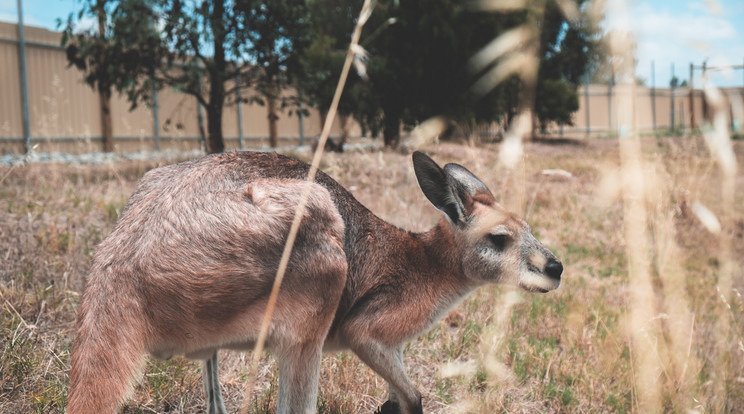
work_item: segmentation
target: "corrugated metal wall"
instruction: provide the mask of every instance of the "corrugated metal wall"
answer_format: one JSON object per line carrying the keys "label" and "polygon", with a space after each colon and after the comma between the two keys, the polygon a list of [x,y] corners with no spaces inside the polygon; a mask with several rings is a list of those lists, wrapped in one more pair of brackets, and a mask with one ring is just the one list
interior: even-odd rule
{"label": "corrugated metal wall", "polygon": [[[586,130],[588,124],[590,130],[594,133],[608,133],[619,128],[619,123],[617,115],[618,104],[631,93],[631,87],[624,85],[611,88],[607,85],[588,85],[588,95],[584,86],[579,88],[579,109],[572,117],[574,126],[566,130],[573,131]],[[671,127],[672,117],[672,91],[668,88],[657,88],[652,92],[652,88],[635,86],[636,99],[635,112],[637,126],[641,130],[650,130],[655,127],[659,129],[667,129]],[[691,123],[689,88],[674,88],[674,123],[677,128],[689,128]],[[695,89],[693,98],[694,116],[696,126],[703,122],[703,98],[702,91]],[[730,96],[742,96],[744,89],[740,88],[728,88],[724,91]],[[589,122],[587,123],[587,104],[588,106]]]}
{"label": "corrugated metal wall", "polygon": [[[20,73],[18,55],[18,47],[15,43],[7,42],[0,42],[0,136],[5,137],[21,137],[23,133],[22,122],[20,79]],[[4,24],[0,23],[0,38],[11,39],[17,39],[16,25]]]}
{"label": "corrugated metal wall", "polygon": [[[29,95],[29,110],[32,142],[40,146],[39,151],[56,150],[66,143],[67,149],[81,151],[100,150],[101,121],[98,95],[82,81],[82,72],[68,66],[64,50],[60,48],[60,33],[25,25],[27,75]],[[18,152],[23,150],[22,139],[23,135],[17,24],[0,22],[0,152]],[[159,132],[165,147],[192,148],[199,146],[198,106],[195,98],[171,89],[158,91]],[[153,109],[141,104],[133,111],[129,111],[130,105],[126,98],[115,94],[112,99],[112,124],[117,150],[149,149],[154,148]],[[259,147],[268,143],[268,121],[266,107],[242,104],[243,133],[248,147]],[[228,148],[236,148],[238,143],[237,105],[225,107],[223,115],[223,130]],[[296,141],[300,134],[298,116],[279,113],[278,128],[280,139]],[[304,119],[304,134],[308,142],[320,132],[320,118],[317,110],[309,109],[310,115]],[[351,135],[361,134],[357,125],[352,125]],[[339,135],[341,130],[337,122],[331,134]],[[77,148],[69,148],[70,141],[78,143]],[[243,96],[250,96],[250,91],[243,91]],[[204,118],[206,129],[206,112]]]}

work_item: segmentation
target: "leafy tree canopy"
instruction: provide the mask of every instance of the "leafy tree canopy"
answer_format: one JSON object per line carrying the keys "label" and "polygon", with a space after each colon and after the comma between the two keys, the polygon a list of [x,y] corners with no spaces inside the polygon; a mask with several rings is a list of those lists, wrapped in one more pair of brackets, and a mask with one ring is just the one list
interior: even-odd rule
{"label": "leafy tree canopy", "polygon": [[[527,21],[528,11],[497,14],[469,11],[465,2],[453,0],[380,0],[366,25],[361,44],[369,53],[366,69],[369,80],[352,77],[348,81],[339,112],[352,114],[363,127],[372,132],[383,131],[387,145],[396,146],[400,127],[409,128],[432,116],[445,115],[462,125],[510,119],[516,110],[521,88],[518,78],[510,77],[484,96],[476,97],[468,92],[474,80],[474,74],[468,70],[467,61],[484,46],[505,32]],[[596,56],[594,46],[596,36],[588,25],[578,21],[570,26],[555,3],[547,2],[542,22],[539,53],[541,58],[536,95],[536,114],[542,126],[552,121],[571,124],[571,114],[578,109],[577,87],[590,61]],[[303,93],[322,108],[329,103],[354,19],[362,1],[316,0],[310,8],[310,21],[313,35],[310,46],[303,55],[304,66],[309,76],[302,85]],[[575,0],[577,8],[581,8],[585,0]]]}
{"label": "leafy tree canopy", "polygon": [[[286,75],[298,69],[296,48],[300,48],[305,37],[305,2],[301,0],[286,0],[266,2],[238,1],[127,0],[123,1],[84,0],[75,20],[71,14],[67,21],[62,42],[67,48],[68,61],[85,72],[85,81],[101,89],[114,89],[126,94],[133,106],[151,100],[152,91],[167,85],[192,95],[206,108],[209,152],[221,152],[224,148],[222,129],[222,107],[235,96],[239,88],[254,86],[260,95],[245,99],[251,102],[269,102],[269,121],[276,123],[275,101],[290,78]],[[107,15],[104,31],[80,30],[77,22],[85,16],[95,17],[101,13]]]}

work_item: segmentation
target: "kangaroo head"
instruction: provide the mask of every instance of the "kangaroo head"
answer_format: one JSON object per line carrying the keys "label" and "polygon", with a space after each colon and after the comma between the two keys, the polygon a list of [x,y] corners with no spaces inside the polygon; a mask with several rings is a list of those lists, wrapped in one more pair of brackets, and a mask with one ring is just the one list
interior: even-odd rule
{"label": "kangaroo head", "polygon": [[487,186],[468,170],[457,164],[447,164],[443,169],[426,155],[418,151],[413,153],[413,165],[420,188],[433,205],[444,213],[455,237],[457,246],[451,247],[461,249],[462,267],[467,277],[475,281],[516,285],[528,291],[545,292],[558,288],[563,267],[553,254],[532,235],[530,227],[526,222],[497,203]]}

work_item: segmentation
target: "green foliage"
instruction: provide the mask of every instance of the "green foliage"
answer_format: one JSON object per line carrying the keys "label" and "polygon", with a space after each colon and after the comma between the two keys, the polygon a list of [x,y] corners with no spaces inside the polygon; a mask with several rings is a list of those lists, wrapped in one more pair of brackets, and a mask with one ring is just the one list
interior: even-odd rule
{"label": "green foliage", "polygon": [[[528,21],[527,11],[500,14],[472,12],[463,2],[450,0],[420,1],[378,1],[372,16],[366,24],[360,43],[369,53],[366,69],[369,80],[352,75],[347,82],[338,113],[354,116],[364,130],[376,135],[383,129],[386,145],[397,145],[400,127],[410,128],[432,116],[443,115],[463,126],[509,119],[516,113],[521,86],[516,76],[511,77],[483,96],[477,97],[468,92],[476,76],[467,67],[468,60],[485,45],[506,31]],[[542,126],[553,121],[571,124],[571,114],[578,109],[577,86],[595,55],[594,34],[588,23],[578,22],[570,26],[554,2],[547,2],[540,40],[540,55],[542,59],[536,93],[537,103],[536,114]],[[329,106],[357,13],[362,1],[319,0],[311,3],[309,14],[312,38],[301,59],[306,70],[300,85],[305,97],[323,111]],[[586,0],[575,0],[579,9]]]}
{"label": "green foliage", "polygon": [[[304,99],[310,104],[316,106],[323,115],[329,110],[349,45],[349,36],[352,32],[359,12],[362,6],[363,1],[318,0],[308,3],[309,44],[300,57],[301,64],[304,69],[296,81]],[[365,82],[358,74],[352,71],[347,79],[337,112],[343,116],[353,116],[361,126],[365,135],[368,131],[372,136],[377,136],[380,131],[381,119],[378,106],[369,83]],[[362,36],[362,47],[369,40],[370,36]],[[373,60],[369,65],[376,65],[379,63]],[[383,31],[388,24],[383,24],[381,28]],[[374,23],[368,23],[368,29]]]}
{"label": "green foliage", "polygon": [[[161,45],[151,27],[151,23],[157,16],[146,0],[135,0],[119,2],[90,0],[81,2],[81,9],[75,14],[69,14],[61,40],[62,45],[66,47],[67,58],[69,63],[85,73],[84,81],[101,92],[110,95],[113,89],[121,93],[127,93],[132,103],[132,108],[136,107],[137,103],[149,99],[153,80],[145,77],[161,58],[165,57],[167,51]],[[99,25],[94,29],[80,30],[76,22],[82,20],[84,16],[95,18]]]}
{"label": "green foliage", "polygon": [[673,76],[671,80],[670,81],[669,85],[671,88],[682,87],[687,87],[688,85],[687,80],[684,80],[680,81],[679,77]]}
{"label": "green foliage", "polygon": [[[87,83],[109,97],[113,90],[126,94],[133,108],[142,103],[152,103],[153,92],[166,85],[195,97],[207,109],[208,151],[221,152],[224,148],[222,129],[222,110],[225,105],[239,100],[268,106],[271,134],[275,134],[276,113],[288,108],[290,114],[297,108],[301,97],[285,93],[294,85],[305,100],[325,113],[329,107],[362,1],[320,0],[309,2],[298,0],[251,2],[154,0],[101,1],[84,0],[76,17],[69,15],[62,38],[70,64],[83,71]],[[463,126],[512,118],[522,89],[516,76],[506,80],[484,96],[476,97],[468,92],[475,76],[465,64],[477,51],[506,31],[532,20],[527,10],[501,14],[472,12],[463,2],[454,0],[412,1],[383,0],[378,3],[365,28],[360,45],[370,52],[365,72],[348,78],[338,113],[353,117],[374,136],[383,130],[387,146],[396,146],[401,125],[409,128],[434,115],[444,115]],[[553,0],[545,4],[540,34],[540,64],[536,95],[536,115],[543,129],[548,122],[571,124],[571,114],[579,108],[576,87],[595,54],[594,35],[589,24],[581,22],[569,24]],[[98,29],[79,30],[79,22],[86,16],[98,19]],[[255,95],[238,97],[239,90],[246,91],[250,85]],[[586,0],[574,0],[580,9]]]}
{"label": "green foliage", "polygon": [[[598,39],[594,26],[584,20],[569,23],[555,2],[547,1],[541,29],[540,50],[540,63],[536,93],[535,113],[539,121],[541,129],[544,130],[550,121],[573,126],[571,115],[578,110],[578,99],[577,88],[586,74],[588,68],[594,64],[593,59],[597,59],[597,45]],[[574,0],[579,10],[587,0]]]}
{"label": "green foliage", "polygon": [[[518,21],[519,16],[474,13],[466,9],[464,3],[457,1],[439,0],[433,1],[379,2],[378,19],[393,17],[397,20],[369,43],[368,48],[371,53],[369,72],[372,82],[373,96],[384,114],[383,127],[387,145],[397,145],[399,126],[411,127],[432,116],[443,115],[459,121],[488,120],[499,118],[506,108],[503,91],[498,89],[478,103],[468,92],[472,79],[466,64],[469,58],[482,47]],[[380,26],[372,23],[372,27]]]}

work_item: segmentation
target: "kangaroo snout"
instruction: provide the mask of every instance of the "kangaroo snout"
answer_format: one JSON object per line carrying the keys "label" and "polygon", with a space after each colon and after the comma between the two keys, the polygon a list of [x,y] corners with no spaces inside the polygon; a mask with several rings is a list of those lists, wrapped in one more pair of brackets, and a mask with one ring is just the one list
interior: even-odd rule
{"label": "kangaroo snout", "polygon": [[560,281],[563,270],[563,264],[559,261],[554,259],[550,259],[547,263],[545,267],[545,272],[549,278]]}

